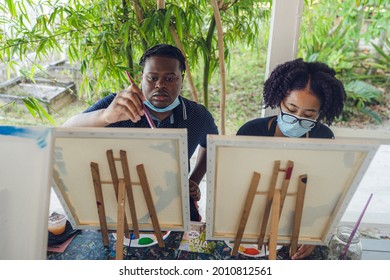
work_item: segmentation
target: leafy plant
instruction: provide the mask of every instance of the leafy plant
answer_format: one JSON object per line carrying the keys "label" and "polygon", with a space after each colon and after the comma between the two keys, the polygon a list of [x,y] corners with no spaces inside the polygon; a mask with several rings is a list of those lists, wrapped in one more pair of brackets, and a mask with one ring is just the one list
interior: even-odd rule
{"label": "leafy plant", "polygon": [[[4,72],[10,73],[16,71],[31,79],[41,70],[40,63],[56,52],[65,52],[73,65],[79,65],[82,76],[81,86],[78,90],[80,97],[91,103],[110,92],[114,92],[126,87],[128,83],[124,70],[129,70],[136,80],[140,79],[140,71],[137,62],[142,53],[149,47],[157,43],[170,43],[181,47],[186,54],[189,72],[194,76],[193,87],[189,79],[183,94],[196,100],[197,88],[201,89],[199,101],[214,111],[214,117],[219,118],[218,97],[218,79],[215,74],[218,73],[218,52],[215,25],[210,0],[180,0],[166,1],[166,7],[162,10],[156,9],[156,1],[152,0],[70,0],[66,2],[58,0],[5,0],[0,3],[0,61],[5,63],[8,68]],[[376,86],[389,82],[389,56],[388,24],[390,15],[388,0],[330,0],[328,1],[305,1],[304,14],[302,20],[298,56],[308,61],[322,61],[334,68],[345,83],[357,80],[365,81]],[[218,0],[224,33],[225,57],[228,69],[232,74],[234,69],[249,68],[247,61],[243,60],[230,64],[233,56],[241,56],[235,51],[242,46],[265,55],[269,29],[268,22],[272,0]],[[234,118],[229,122],[250,118],[250,110],[243,104],[248,100],[253,103],[252,97],[256,97],[261,104],[261,96],[256,96],[258,92],[242,90],[240,86],[231,86],[227,96],[227,110]],[[353,95],[345,108],[355,113],[369,108],[369,101],[358,101],[361,97]],[[374,47],[376,53],[363,51],[358,47],[363,41]],[[23,63],[29,62],[29,67],[21,70],[18,59]],[[228,81],[228,87],[237,75],[230,74]],[[262,57],[260,66],[264,67],[266,58]],[[255,78],[260,88],[263,80]],[[37,14],[36,19],[29,11],[34,10]],[[351,107],[360,104],[359,109]],[[254,111],[258,115],[257,104]],[[45,117],[45,113],[35,115]],[[379,41],[372,41],[380,37]]]}
{"label": "leafy plant", "polygon": [[43,101],[35,98],[29,97],[25,97],[27,98],[23,98],[22,100],[26,107],[34,118],[38,116],[42,122],[46,119],[53,125],[55,125],[55,121],[53,119],[48,113],[40,104],[38,101],[42,102],[40,103],[46,103]]}
{"label": "leafy plant", "polygon": [[[371,43],[376,52],[375,56],[369,61],[366,64],[370,67],[368,73],[369,76],[374,76],[379,71],[377,70],[382,71],[385,73],[389,73],[390,71],[390,40],[386,39],[383,43],[383,47],[382,48],[376,44],[375,43]],[[388,75],[386,78],[385,84],[389,84],[390,78]]]}
{"label": "leafy plant", "polygon": [[380,115],[375,112],[374,110],[370,109],[370,105],[374,105],[379,104],[384,102],[384,98],[383,94],[380,90],[369,84],[363,81],[351,81],[353,82],[346,83],[344,87],[347,95],[347,98],[342,116],[343,120],[348,120],[352,117],[357,115],[361,113],[371,118],[377,123],[382,123],[382,119]]}
{"label": "leafy plant", "polygon": [[[25,108],[30,112],[31,116],[35,118],[39,118],[42,123],[44,123],[46,119],[51,125],[55,125],[56,123],[52,117],[47,111],[41,104],[48,106],[48,103],[43,100],[37,98],[29,97],[24,97],[19,100],[25,105]],[[5,104],[0,104],[0,110],[1,110],[5,111],[8,107],[9,110],[15,109],[13,108],[18,105],[16,105],[17,101],[13,101]]]}
{"label": "leafy plant", "polygon": [[[362,116],[367,116],[376,123],[381,123],[381,116],[370,108],[375,104],[383,104],[384,94],[376,88],[383,87],[388,91],[389,54],[388,41],[387,37],[389,16],[388,9],[388,2],[380,0],[348,0],[342,1],[331,0],[327,1],[307,1],[304,10],[299,47],[299,55],[307,61],[320,61],[326,63],[336,71],[343,82],[347,92],[347,98],[342,117],[343,121]],[[372,51],[368,46],[373,45]]]}
{"label": "leafy plant", "polygon": [[[208,106],[208,94],[209,82],[218,66],[218,52],[215,28],[215,21],[210,2],[205,0],[179,0],[167,2],[165,9],[157,9],[155,0],[136,1],[100,0],[70,0],[66,4],[59,0],[39,1],[34,0],[20,1],[7,0],[0,4],[0,22],[5,24],[0,29],[0,60],[9,65],[13,65],[14,58],[26,59],[28,54],[34,53],[36,59],[43,58],[54,52],[66,52],[72,64],[79,64],[83,79],[78,93],[88,100],[95,100],[101,98],[101,93],[108,90],[115,91],[126,87],[128,83],[124,70],[128,70],[138,81],[141,74],[136,62],[145,50],[156,43],[166,43],[175,44],[186,53],[190,68],[198,70],[201,64],[203,68],[203,103]],[[226,59],[229,55],[229,47],[240,42],[255,45],[258,39],[259,21],[270,16],[270,0],[254,0],[246,1],[230,0],[218,1],[225,34],[224,39],[226,48],[225,53]],[[38,13],[36,19],[27,12],[32,9]],[[193,94],[195,101],[197,94]]]}

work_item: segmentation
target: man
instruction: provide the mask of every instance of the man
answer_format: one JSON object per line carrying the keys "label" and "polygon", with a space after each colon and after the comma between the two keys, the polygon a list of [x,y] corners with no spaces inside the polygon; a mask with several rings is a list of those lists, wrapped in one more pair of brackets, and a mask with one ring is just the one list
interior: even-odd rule
{"label": "man", "polygon": [[185,58],[179,49],[171,45],[161,44],[151,48],[144,53],[140,60],[140,65],[142,69],[142,80],[141,85],[142,91],[134,84],[116,94],[112,94],[98,101],[83,113],[74,116],[64,123],[64,127],[150,127],[144,112],[142,102],[150,114],[154,124],[158,128],[186,128],[188,135],[188,154],[189,160],[199,145],[197,160],[189,178],[191,221],[200,221],[201,217],[198,211],[197,202],[200,198],[200,191],[198,186],[206,171],[206,140],[207,134],[218,134],[218,129],[212,116],[204,106],[180,96],[183,84],[185,69]]}

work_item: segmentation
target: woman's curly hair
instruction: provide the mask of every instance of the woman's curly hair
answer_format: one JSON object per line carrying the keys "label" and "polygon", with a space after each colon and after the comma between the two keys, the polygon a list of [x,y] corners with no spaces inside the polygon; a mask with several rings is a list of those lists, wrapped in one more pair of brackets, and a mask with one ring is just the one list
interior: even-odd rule
{"label": "woman's curly hair", "polygon": [[341,82],[335,77],[336,72],[325,64],[318,62],[305,62],[301,58],[287,62],[276,67],[264,84],[263,98],[264,100],[264,108],[270,107],[273,108],[279,107],[282,101],[291,90],[301,90],[307,87],[310,82],[310,91],[320,99],[321,106],[318,120],[323,120],[326,124],[331,125],[335,117],[339,116],[342,112],[346,96],[344,88]]}

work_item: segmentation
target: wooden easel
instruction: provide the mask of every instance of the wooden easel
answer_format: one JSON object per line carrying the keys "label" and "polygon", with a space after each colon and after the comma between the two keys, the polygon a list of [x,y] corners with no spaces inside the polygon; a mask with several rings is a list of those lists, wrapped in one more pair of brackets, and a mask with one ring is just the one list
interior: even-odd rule
{"label": "wooden easel", "polygon": [[[298,241],[301,222],[303,210],[304,199],[306,188],[307,179],[307,175],[300,175],[298,181],[298,190],[296,196],[296,202],[291,240],[290,251],[290,257],[296,253],[298,246]],[[269,248],[269,260],[275,260],[277,255],[276,249],[277,245],[278,229],[279,221],[281,213],[281,210],[283,206],[284,198],[282,198],[282,191],[275,190],[275,192],[272,204],[271,228],[268,246]]]}
{"label": "wooden easel", "polygon": [[[260,174],[254,171],[246,199],[245,204],[240,221],[234,243],[233,249],[231,255],[234,256],[237,254],[239,246],[242,242],[241,241],[252,206],[255,195],[262,195],[267,194],[267,198],[258,241],[258,249],[260,250],[263,245],[269,219],[272,209],[270,235],[268,244],[269,250],[269,259],[276,259],[276,253],[278,230],[279,222],[283,207],[294,164],[292,161],[288,161],[286,168],[282,169],[280,167],[280,161],[275,161],[274,164],[273,174],[268,192],[257,192],[257,188],[260,180]],[[291,247],[290,254],[292,255],[296,252],[303,209],[304,198],[307,179],[307,175],[301,175],[299,178],[295,212],[292,234]],[[286,172],[280,190],[276,190],[276,184],[279,172]]]}
{"label": "wooden easel", "polygon": [[[120,158],[114,158],[112,150],[107,150],[106,153],[112,179],[112,181],[102,181],[100,175],[98,163],[91,162],[90,166],[95,192],[99,221],[102,233],[103,242],[104,246],[108,247],[108,229],[105,212],[102,188],[102,184],[108,184],[113,185],[118,204],[117,221],[116,259],[123,259],[123,246],[124,236],[130,239],[129,229],[125,212],[125,194],[127,194],[128,201],[135,238],[139,238],[139,229],[133,192],[133,185],[138,184],[132,182],[128,163],[126,151],[120,150]],[[161,232],[160,226],[157,215],[143,163],[136,166],[137,172],[139,177],[140,183],[138,183],[142,188],[146,203],[158,244],[161,248],[165,246]],[[120,161],[122,166],[123,178],[118,177],[115,161]]]}
{"label": "wooden easel", "polygon": [[290,180],[293,168],[294,163],[292,161],[288,161],[287,166],[284,170],[280,168],[280,161],[275,161],[270,186],[268,190],[267,198],[264,213],[264,215],[261,226],[258,240],[258,244],[259,250],[263,245],[264,239],[272,205],[274,200],[274,196],[279,172],[285,172],[285,176],[280,191],[280,201],[279,218],[282,211],[283,206],[284,202],[287,192],[288,185]]}

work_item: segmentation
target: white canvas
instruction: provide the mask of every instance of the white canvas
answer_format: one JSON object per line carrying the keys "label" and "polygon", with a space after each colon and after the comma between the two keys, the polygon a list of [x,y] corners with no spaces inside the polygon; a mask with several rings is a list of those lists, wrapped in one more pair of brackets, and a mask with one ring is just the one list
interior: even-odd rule
{"label": "white canvas", "polygon": [[43,127],[28,127],[0,126],[0,259],[46,259],[46,254],[48,238],[48,215],[52,168],[52,160],[53,144],[52,129]]}
{"label": "white canvas", "polygon": [[[185,129],[154,129],[128,128],[62,128],[56,130],[54,174],[55,184],[54,189],[63,205],[74,228],[100,228],[93,182],[90,167],[91,162],[98,163],[101,181],[112,182],[111,175],[106,155],[106,150],[112,150],[115,159],[120,157],[120,150],[126,150],[135,200],[136,213],[140,230],[153,230],[153,228],[136,168],[140,164],[144,165],[154,204],[161,229],[166,230],[184,230],[188,227],[189,221],[188,163],[187,134]],[[117,222],[117,202],[113,185],[108,183],[102,185],[107,224],[110,229],[115,229]],[[123,177],[121,161],[115,161],[119,179]],[[126,213],[128,224],[132,228],[131,217],[126,197]]]}
{"label": "white canvas", "polygon": [[[264,213],[264,208],[274,166],[274,161],[281,160],[281,168],[285,167],[288,160],[293,161],[294,165],[286,198],[279,223],[278,243],[289,243],[291,239],[297,189],[299,175],[307,174],[308,178],[299,238],[299,243],[318,244],[326,244],[345,210],[376,151],[379,145],[375,142],[365,143],[350,140],[346,141],[329,139],[302,139],[267,137],[237,136],[208,136],[208,160],[207,183],[208,187],[207,202],[207,239],[234,240],[242,214],[243,209],[253,172],[258,172],[261,176],[257,191],[263,194],[256,195],[244,232],[243,240],[256,242],[260,232],[260,228]],[[275,189],[280,189],[283,173],[280,172]],[[269,224],[265,240],[269,237]]]}

